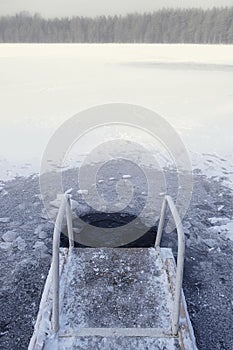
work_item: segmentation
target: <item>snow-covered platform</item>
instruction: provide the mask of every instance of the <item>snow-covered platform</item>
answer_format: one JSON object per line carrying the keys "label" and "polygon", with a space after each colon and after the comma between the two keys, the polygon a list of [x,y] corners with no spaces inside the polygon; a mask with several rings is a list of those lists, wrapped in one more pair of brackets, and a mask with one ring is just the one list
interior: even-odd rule
{"label": "snow-covered platform", "polygon": [[59,350],[78,349],[107,350],[152,349],[185,349],[192,350],[196,349],[192,327],[189,319],[183,294],[181,303],[180,324],[178,335],[174,336],[171,329],[174,303],[175,265],[171,249],[158,248],[74,248],[70,251],[66,249],[60,249],[60,314],[59,329],[57,333],[53,333],[51,324],[52,302],[52,286],[51,273],[49,274],[42,299],[34,334],[29,349]]}

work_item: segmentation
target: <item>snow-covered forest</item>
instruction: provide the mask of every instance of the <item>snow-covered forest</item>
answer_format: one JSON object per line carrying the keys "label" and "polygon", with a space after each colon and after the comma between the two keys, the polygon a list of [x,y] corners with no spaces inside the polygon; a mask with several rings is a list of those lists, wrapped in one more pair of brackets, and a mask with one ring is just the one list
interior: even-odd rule
{"label": "snow-covered forest", "polygon": [[21,42],[76,43],[81,43],[85,42],[90,43],[156,43],[205,43],[209,44],[220,43],[233,43],[233,7],[215,8],[205,10],[200,8],[186,9],[164,9],[151,13],[140,14],[136,13],[123,16],[117,15],[113,16],[83,17],[75,16],[71,18],[66,17],[62,18],[45,19],[38,14],[32,15],[26,12],[22,12],[13,16],[4,16],[0,17],[0,42]]}

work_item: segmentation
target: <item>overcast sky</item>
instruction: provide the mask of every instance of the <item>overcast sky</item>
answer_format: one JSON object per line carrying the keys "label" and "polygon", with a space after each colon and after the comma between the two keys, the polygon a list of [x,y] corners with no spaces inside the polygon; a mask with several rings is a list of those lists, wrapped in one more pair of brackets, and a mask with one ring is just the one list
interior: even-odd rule
{"label": "overcast sky", "polygon": [[0,15],[11,14],[25,10],[33,13],[37,12],[47,17],[62,16],[71,16],[75,15],[92,16],[103,14],[124,14],[130,12],[138,11],[139,12],[152,11],[162,7],[194,7],[192,6],[201,7],[226,6],[233,6],[233,0],[0,0]]}

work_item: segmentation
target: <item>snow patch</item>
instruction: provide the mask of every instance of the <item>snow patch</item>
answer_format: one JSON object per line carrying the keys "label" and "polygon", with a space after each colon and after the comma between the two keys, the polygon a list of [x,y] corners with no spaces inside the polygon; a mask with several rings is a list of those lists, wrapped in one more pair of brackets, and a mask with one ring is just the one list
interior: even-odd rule
{"label": "snow patch", "polygon": [[128,179],[132,178],[132,176],[128,174],[129,175],[125,174],[127,175],[123,175],[122,178],[123,179]]}
{"label": "snow patch", "polygon": [[212,232],[214,232],[223,235],[225,238],[230,240],[233,241],[233,220],[228,218],[218,218],[212,217],[214,218],[210,218],[209,221],[214,224],[220,224],[210,228]]}

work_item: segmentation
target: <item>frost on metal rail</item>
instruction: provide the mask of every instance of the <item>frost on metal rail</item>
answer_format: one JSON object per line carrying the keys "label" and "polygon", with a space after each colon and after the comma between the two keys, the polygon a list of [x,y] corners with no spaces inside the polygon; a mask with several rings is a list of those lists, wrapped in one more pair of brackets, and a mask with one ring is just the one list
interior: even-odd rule
{"label": "frost on metal rail", "polygon": [[[51,267],[45,286],[33,335],[29,345],[29,350],[46,350],[91,349],[95,350],[124,349],[168,349],[197,350],[193,331],[182,290],[182,285],[185,243],[183,229],[177,210],[171,197],[166,196],[163,202],[158,230],[154,248],[74,248],[72,222],[72,215],[70,207],[70,196],[66,194],[63,198],[55,225],[53,241],[53,255]],[[165,219],[167,205],[169,207],[175,222],[178,236],[178,253],[176,266],[171,249],[159,248]],[[66,215],[70,248],[59,248],[62,219]]]}

